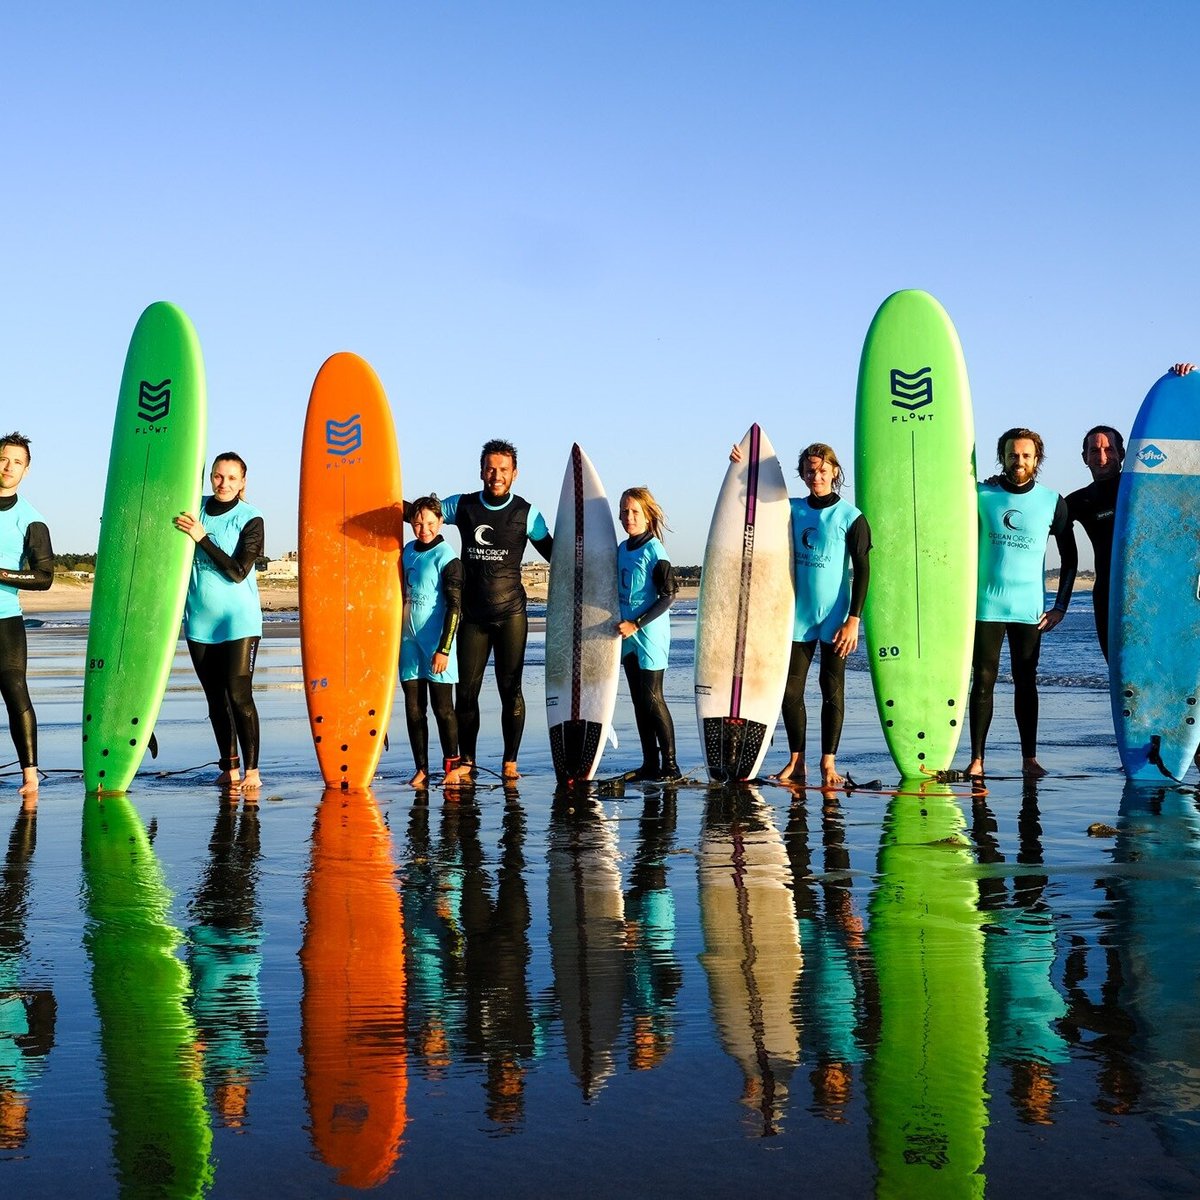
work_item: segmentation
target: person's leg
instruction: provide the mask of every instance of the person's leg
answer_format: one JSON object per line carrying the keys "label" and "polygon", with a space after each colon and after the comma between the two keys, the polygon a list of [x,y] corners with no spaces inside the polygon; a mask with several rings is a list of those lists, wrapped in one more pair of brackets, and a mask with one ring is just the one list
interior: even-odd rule
{"label": "person's leg", "polygon": [[651,670],[642,668],[641,672],[643,693],[643,702],[661,759],[660,778],[669,780],[679,778],[679,770],[676,760],[674,726],[663,692],[664,670]]}
{"label": "person's leg", "polygon": [[807,718],[804,695],[807,678],[817,643],[817,641],[792,643],[782,711],[790,755],[788,763],[776,774],[775,778],[803,783],[807,778],[804,760],[807,726]]}
{"label": "person's leg", "polygon": [[428,778],[428,748],[427,687],[426,681],[421,679],[401,680],[402,693],[404,698],[406,723],[416,771],[408,783],[413,786],[424,786]]}
{"label": "person's leg", "polygon": [[226,685],[229,708],[240,747],[244,774],[241,782],[243,792],[254,791],[262,786],[259,771],[260,722],[253,696],[252,681],[260,641],[260,637],[248,637],[227,643],[226,666],[227,670]]}
{"label": "person's leg", "polygon": [[528,627],[527,613],[523,610],[497,624],[494,643],[494,665],[502,712],[501,724],[504,744],[502,773],[505,778],[517,779],[517,760],[525,722],[525,710],[522,688],[523,669]]}
{"label": "person's leg", "polygon": [[819,681],[822,699],[821,720],[821,780],[823,786],[837,787],[845,781],[836,768],[836,756],[844,721],[844,694],[845,662],[831,643],[821,643]]}
{"label": "person's leg", "polygon": [[658,741],[652,718],[647,708],[644,677],[645,673],[639,665],[636,650],[632,650],[621,660],[629,687],[642,754],[642,763],[635,773],[635,777],[650,779],[656,778],[660,769],[658,750]]}
{"label": "person's leg", "polygon": [[1020,739],[1024,774],[1039,776],[1047,774],[1036,758],[1039,715],[1039,700],[1037,688],[1037,668],[1040,656],[1041,632],[1035,624],[1013,624],[1008,625],[1008,637],[1011,665],[1014,683],[1014,710]]}
{"label": "person's leg", "polygon": [[489,628],[463,619],[457,634],[457,656],[459,675],[456,696],[456,711],[461,756],[464,765],[474,766],[476,760],[477,742],[480,724],[479,697],[485,668],[492,649],[492,642]]}
{"label": "person's leg", "polygon": [[236,736],[226,688],[226,648],[224,644],[199,643],[188,640],[187,644],[192,661],[206,698],[209,718],[218,749],[220,773],[217,780],[220,785],[240,784],[240,765]]}
{"label": "person's leg", "polygon": [[968,774],[974,776],[982,775],[987,736],[993,713],[993,698],[1005,628],[1004,622],[982,622],[976,622],[972,669],[972,681],[969,702],[969,719],[971,742],[971,761],[968,767]]}
{"label": "person's leg", "polygon": [[0,692],[7,710],[10,732],[24,777],[18,793],[23,796],[33,796],[39,791],[39,777],[37,765],[37,724],[27,685],[27,641],[23,616],[0,619]]}
{"label": "person's leg", "polygon": [[459,753],[457,719],[454,706],[453,685],[430,680],[428,684],[430,701],[437,726],[443,758],[444,784],[451,786],[469,781],[470,769],[462,765]]}

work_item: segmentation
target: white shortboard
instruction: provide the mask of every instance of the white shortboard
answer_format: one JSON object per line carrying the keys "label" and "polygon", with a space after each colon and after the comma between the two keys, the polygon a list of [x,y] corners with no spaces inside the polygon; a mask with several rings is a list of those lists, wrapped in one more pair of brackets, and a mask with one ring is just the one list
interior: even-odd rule
{"label": "white shortboard", "polygon": [[761,766],[780,712],[789,663],[794,617],[794,593],[790,507],[781,465],[766,434],[755,423],[740,442],[741,461],[730,464],[717,499],[705,551],[698,608],[695,660],[695,696],[699,731],[711,780],[724,783],[754,778]]}
{"label": "white shortboard", "polygon": [[612,515],[600,478],[585,453],[574,443],[566,469],[555,523],[548,592],[545,664],[546,711],[554,768],[559,785],[592,779],[607,739],[611,737],[620,666],[620,652],[617,541]]}

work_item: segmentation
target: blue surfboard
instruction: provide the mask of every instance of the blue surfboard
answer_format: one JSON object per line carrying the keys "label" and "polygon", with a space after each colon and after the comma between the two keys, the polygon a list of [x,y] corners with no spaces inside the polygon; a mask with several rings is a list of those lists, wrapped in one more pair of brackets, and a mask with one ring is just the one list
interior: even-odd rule
{"label": "blue surfboard", "polygon": [[1162,783],[1183,778],[1200,743],[1200,373],[1179,376],[1168,373],[1154,384],[1140,408],[1130,436],[1117,499],[1112,562],[1110,616],[1110,690],[1118,750],[1130,780]]}

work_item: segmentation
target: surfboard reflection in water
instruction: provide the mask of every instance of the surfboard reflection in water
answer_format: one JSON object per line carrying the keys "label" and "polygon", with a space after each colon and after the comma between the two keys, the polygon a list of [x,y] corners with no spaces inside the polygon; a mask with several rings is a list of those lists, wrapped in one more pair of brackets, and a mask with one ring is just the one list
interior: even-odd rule
{"label": "surfboard reflection in water", "polygon": [[87,916],[84,943],[92,966],[92,990],[101,1027],[100,1039],[117,1177],[124,1196],[201,1196],[212,1181],[211,1134],[196,1051],[197,1032],[184,1003],[188,992],[187,971],[175,952],[183,938],[168,920],[171,898],[141,819],[127,796],[85,797],[82,824],[84,896]]}
{"label": "surfboard reflection in water", "polygon": [[800,1061],[800,1039],[793,1013],[793,997],[801,975],[802,959],[792,891],[792,877],[785,845],[757,788],[710,790],[705,810],[698,869],[700,916],[705,948],[700,960],[707,974],[712,1007],[725,1051],[740,1065],[744,1079],[741,1101],[755,1114],[754,1133],[774,1136],[780,1129],[792,1074]]}
{"label": "surfboard reflection in water", "polygon": [[266,1042],[266,1015],[260,994],[259,979],[262,963],[262,921],[257,892],[261,851],[258,805],[243,805],[221,804],[209,843],[210,859],[189,910],[195,922],[189,930],[188,962],[193,992],[191,1003],[203,1052],[202,1064],[205,1083],[216,1118],[226,1127],[239,1128],[246,1124],[251,1085],[265,1070]]}
{"label": "surfboard reflection in water", "polygon": [[54,1044],[57,1007],[54,993],[48,985],[35,983],[25,977],[29,968],[26,929],[30,867],[36,843],[36,807],[22,804],[11,834],[0,883],[0,1151],[20,1149],[25,1145],[31,1094]]}
{"label": "surfboard reflection in water", "polygon": [[926,784],[921,795],[897,795],[889,805],[883,828],[878,863],[879,884],[872,898],[869,937],[879,987],[881,1015],[880,1041],[867,1073],[872,1146],[877,1174],[877,1196],[983,1196],[984,1129],[987,1123],[985,1080],[987,1049],[982,921],[975,907],[978,893],[962,812],[949,788]]}
{"label": "surfboard reflection in water", "polygon": [[625,984],[624,907],[616,831],[594,799],[578,796],[556,800],[549,831],[549,935],[555,994],[563,1025],[569,1066],[588,1102],[595,1099],[614,1070],[613,1047],[620,1029]]}
{"label": "surfboard reflection in water", "polygon": [[313,1144],[322,1161],[336,1170],[338,1184],[361,1188],[376,1186],[391,1174],[400,1151],[407,1120],[407,1080],[405,1034],[406,989],[403,916],[395,879],[390,836],[371,793],[328,789],[319,804],[313,833],[311,865],[305,895],[306,924],[300,955],[303,984],[301,1007],[303,1071]]}
{"label": "surfboard reflection in water", "polygon": [[1200,815],[1192,790],[1158,789],[1128,783],[1121,798],[1116,855],[1119,862],[1137,864],[1137,874],[1123,877],[1114,892],[1120,921],[1124,985],[1124,1005],[1133,1016],[1133,1060],[1141,1064],[1140,1095],[1133,1097],[1148,1112],[1167,1151],[1200,1177],[1200,1036],[1194,1015],[1200,990],[1200,894],[1195,883],[1200,862]]}

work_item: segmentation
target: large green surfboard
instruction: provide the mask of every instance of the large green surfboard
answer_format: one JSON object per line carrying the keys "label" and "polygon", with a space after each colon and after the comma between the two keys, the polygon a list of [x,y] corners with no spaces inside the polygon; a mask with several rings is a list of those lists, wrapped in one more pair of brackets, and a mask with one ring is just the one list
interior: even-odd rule
{"label": "large green surfboard", "polygon": [[150,304],[140,318],[131,339],[118,398],[104,502],[85,666],[83,734],[83,763],[86,791],[121,792],[128,789],[150,743],[178,643],[194,543],[173,527],[172,520],[181,511],[197,512],[203,480],[207,397],[199,340],[186,314],[166,301]]}
{"label": "large green surfboard", "polygon": [[950,767],[964,723],[975,618],[978,527],[974,461],[974,427],[966,369],[957,333],[943,307],[924,291],[895,292],[882,303],[867,332],[860,365],[856,411],[855,500],[870,524],[872,536],[871,577],[863,618],[876,700],[890,753],[904,778]]}

